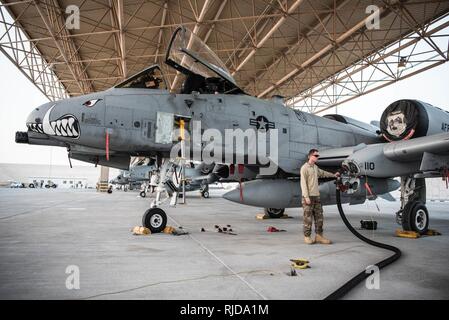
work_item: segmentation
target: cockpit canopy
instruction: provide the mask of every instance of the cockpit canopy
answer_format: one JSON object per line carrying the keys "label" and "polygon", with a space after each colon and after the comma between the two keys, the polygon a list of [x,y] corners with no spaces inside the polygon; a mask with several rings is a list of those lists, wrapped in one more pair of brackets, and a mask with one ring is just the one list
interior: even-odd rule
{"label": "cockpit canopy", "polygon": [[170,42],[166,55],[166,63],[187,76],[181,88],[182,93],[190,93],[193,91],[197,91],[201,93],[231,93],[235,94],[244,92],[237,86],[236,82],[224,64],[219,58],[201,39],[184,27],[181,26],[175,30]]}
{"label": "cockpit canopy", "polygon": [[140,88],[155,89],[166,90],[167,86],[161,70],[158,65],[153,65],[134,75],[122,82],[115,86],[115,88]]}
{"label": "cockpit canopy", "polygon": [[[188,94],[195,91],[201,93],[216,93],[239,94],[245,93],[237,85],[235,80],[220,59],[201,39],[184,27],[182,26],[176,29],[170,41],[166,54],[166,64],[174,68],[186,76],[181,88],[181,93]],[[168,87],[161,70],[158,65],[154,65],[146,69],[118,84],[114,88],[138,88],[168,90]]]}

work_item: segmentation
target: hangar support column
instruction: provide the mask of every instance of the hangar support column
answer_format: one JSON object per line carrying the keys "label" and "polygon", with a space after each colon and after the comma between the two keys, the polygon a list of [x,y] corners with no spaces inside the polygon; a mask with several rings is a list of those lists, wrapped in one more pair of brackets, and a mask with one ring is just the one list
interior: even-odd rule
{"label": "hangar support column", "polygon": [[101,166],[100,170],[100,176],[99,178],[97,191],[102,192],[107,192],[109,185],[109,167]]}

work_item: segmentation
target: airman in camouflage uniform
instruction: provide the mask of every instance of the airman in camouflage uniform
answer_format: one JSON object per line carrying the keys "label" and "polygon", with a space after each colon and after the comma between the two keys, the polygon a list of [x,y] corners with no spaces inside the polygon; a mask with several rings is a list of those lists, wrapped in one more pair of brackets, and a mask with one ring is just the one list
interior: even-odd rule
{"label": "airman in camouflage uniform", "polygon": [[[302,166],[300,171],[301,177],[302,205],[304,214],[303,226],[304,234],[304,241],[308,244],[312,244],[316,242],[324,244],[329,244],[332,242],[323,236],[323,210],[321,205],[318,182],[318,178],[333,178],[339,175],[335,174],[323,170],[319,168],[315,164],[319,157],[318,150],[314,149],[310,149],[308,156],[308,161]],[[313,220],[315,220],[315,231],[316,235],[314,241],[311,237],[311,232]]]}

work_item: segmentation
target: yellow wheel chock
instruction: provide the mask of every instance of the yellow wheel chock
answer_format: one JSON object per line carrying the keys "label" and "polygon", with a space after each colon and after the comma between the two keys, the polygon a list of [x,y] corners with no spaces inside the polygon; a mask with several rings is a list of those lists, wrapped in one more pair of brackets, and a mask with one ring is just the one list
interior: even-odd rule
{"label": "yellow wheel chock", "polygon": [[412,231],[407,231],[399,229],[395,229],[397,230],[395,232],[396,236],[404,238],[410,238],[415,239],[419,238],[424,235],[429,236],[434,236],[441,235],[441,233],[437,231],[432,229],[428,229],[426,233],[422,235],[421,236],[418,232]]}
{"label": "yellow wheel chock", "polygon": [[305,269],[310,268],[309,263],[309,261],[305,259],[290,259],[291,263],[291,267],[295,269]]}

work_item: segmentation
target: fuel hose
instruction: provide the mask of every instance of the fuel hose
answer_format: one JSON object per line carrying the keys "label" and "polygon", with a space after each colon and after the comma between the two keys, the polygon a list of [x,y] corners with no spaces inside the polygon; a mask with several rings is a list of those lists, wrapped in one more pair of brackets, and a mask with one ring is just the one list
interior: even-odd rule
{"label": "fuel hose", "polygon": [[[364,242],[370,245],[387,250],[394,252],[394,254],[387,258],[375,264],[380,270],[400,258],[402,252],[398,248],[390,245],[374,241],[364,236],[354,229],[346,217],[341,204],[340,190],[337,184],[336,193],[336,200],[339,213],[344,223],[351,233]],[[351,290],[361,282],[372,274],[366,272],[366,270],[364,270],[358,274],[348,281],[342,286],[325,298],[325,300],[336,300],[341,298],[347,294]]]}

